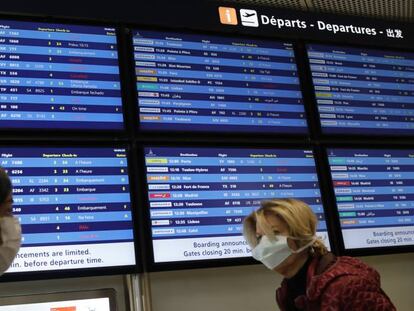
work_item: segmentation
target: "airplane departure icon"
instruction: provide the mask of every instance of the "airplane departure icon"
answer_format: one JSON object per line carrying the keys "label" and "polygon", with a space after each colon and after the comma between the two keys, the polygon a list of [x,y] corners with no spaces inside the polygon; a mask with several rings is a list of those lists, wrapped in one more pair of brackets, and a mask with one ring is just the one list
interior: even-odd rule
{"label": "airplane departure icon", "polygon": [[259,25],[258,19],[258,15],[256,11],[255,10],[245,9],[240,9],[240,12],[241,22],[243,26],[254,27],[258,27]]}
{"label": "airplane departure icon", "polygon": [[257,14],[255,13],[249,13],[251,14],[247,13],[244,13],[243,17],[248,18],[252,16],[255,16]]}

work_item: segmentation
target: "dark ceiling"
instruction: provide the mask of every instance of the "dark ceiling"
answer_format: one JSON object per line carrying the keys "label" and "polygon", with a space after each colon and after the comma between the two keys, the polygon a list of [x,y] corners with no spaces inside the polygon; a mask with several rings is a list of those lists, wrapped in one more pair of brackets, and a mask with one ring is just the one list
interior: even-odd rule
{"label": "dark ceiling", "polygon": [[317,12],[332,13],[359,16],[366,16],[397,21],[414,21],[414,0],[332,0],[227,0],[230,4],[231,2],[249,5],[253,7],[258,5],[292,9],[313,12]]}

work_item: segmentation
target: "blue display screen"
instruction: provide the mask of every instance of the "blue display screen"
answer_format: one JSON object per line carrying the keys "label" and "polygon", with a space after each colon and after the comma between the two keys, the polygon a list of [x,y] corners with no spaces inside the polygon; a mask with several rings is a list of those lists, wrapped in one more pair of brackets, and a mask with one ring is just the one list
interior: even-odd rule
{"label": "blue display screen", "polygon": [[334,187],[345,248],[350,249],[377,247],[388,247],[408,245],[414,245],[414,150],[405,150],[329,149],[328,152],[330,168]]}
{"label": "blue display screen", "polygon": [[322,130],[326,134],[361,134],[414,135],[414,53],[393,52],[356,48],[349,48],[311,44],[307,48]]}
{"label": "blue display screen", "polygon": [[14,201],[13,212],[22,224],[22,246],[14,262],[8,272],[20,272],[122,266],[135,264],[135,255],[133,237],[133,224],[131,216],[131,205],[126,150],[122,148],[113,148],[101,147],[97,148],[25,147],[0,147],[1,166],[5,168],[12,180]]}
{"label": "blue display screen", "polygon": [[307,124],[292,43],[287,43],[191,34],[134,30],[133,40],[140,125],[142,129],[149,130],[256,132],[307,134]]}
{"label": "blue display screen", "polygon": [[319,219],[318,234],[328,243],[325,218],[312,150],[295,150],[212,148],[190,148],[146,147],[145,155],[152,238],[155,263],[242,257],[250,256],[251,252],[242,235],[242,220],[259,206],[262,199],[293,197],[304,201],[310,205]]}
{"label": "blue display screen", "polygon": [[106,130],[123,129],[123,119],[116,33],[114,28],[27,22],[0,20],[0,128],[17,129],[31,128],[42,129],[79,129]]}

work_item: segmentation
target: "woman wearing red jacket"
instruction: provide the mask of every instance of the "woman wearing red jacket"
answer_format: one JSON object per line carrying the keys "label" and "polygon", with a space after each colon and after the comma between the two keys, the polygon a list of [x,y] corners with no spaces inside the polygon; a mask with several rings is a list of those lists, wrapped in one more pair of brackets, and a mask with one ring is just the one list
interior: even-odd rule
{"label": "woman wearing red jacket", "polygon": [[316,237],[317,219],[315,215],[307,204],[301,201],[293,199],[278,199],[263,202],[258,210],[249,215],[244,221],[244,235],[252,249],[252,254],[255,259],[260,261],[270,269],[286,277],[276,292],[276,300],[281,311],[294,311],[298,310],[317,311],[387,311],[396,310],[391,301],[381,288],[380,279],[378,272],[361,261],[350,257],[336,257],[329,252],[321,240]]}

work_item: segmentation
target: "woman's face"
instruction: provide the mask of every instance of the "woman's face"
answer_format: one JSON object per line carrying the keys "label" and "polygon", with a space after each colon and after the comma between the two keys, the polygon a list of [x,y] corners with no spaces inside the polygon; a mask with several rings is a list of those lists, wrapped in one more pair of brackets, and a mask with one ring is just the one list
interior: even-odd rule
{"label": "woman's face", "polygon": [[0,217],[8,216],[12,216],[12,210],[13,200],[12,193],[9,193],[9,194],[4,202],[0,204]]}
{"label": "woman's face", "polygon": [[[279,217],[275,215],[266,215],[265,219],[269,226],[271,228],[275,235],[289,236],[289,232],[287,224]],[[292,254],[288,257],[279,265],[273,269],[276,272],[289,278],[291,270],[296,267],[296,263],[297,263],[299,259],[303,257],[303,253],[297,254]],[[293,250],[299,249],[295,243],[294,240],[288,238],[287,241],[289,247]],[[264,235],[264,232],[257,223],[256,226],[256,236],[259,238]]]}

